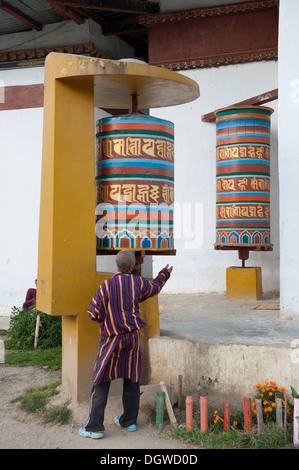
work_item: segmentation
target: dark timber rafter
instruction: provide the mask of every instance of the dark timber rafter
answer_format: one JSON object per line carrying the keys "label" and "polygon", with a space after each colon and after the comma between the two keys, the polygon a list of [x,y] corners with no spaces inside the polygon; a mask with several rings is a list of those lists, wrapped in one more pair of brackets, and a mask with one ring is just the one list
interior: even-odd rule
{"label": "dark timber rafter", "polygon": [[77,12],[81,14],[78,14],[69,8],[59,5],[57,5],[57,2],[53,0],[46,0],[51,6],[55,8],[61,13],[62,13],[68,18],[72,20],[78,24],[82,24],[84,21],[83,17],[82,12]]}
{"label": "dark timber rafter", "polygon": [[149,2],[137,0],[58,0],[54,2],[59,5],[71,7],[104,10],[112,12],[121,12],[141,14],[148,13],[154,13],[159,11],[159,2]]}
{"label": "dark timber rafter", "polygon": [[1,9],[11,15],[23,22],[32,28],[38,31],[42,30],[42,25],[31,18],[14,7],[8,4],[4,1],[0,1],[0,9]]}

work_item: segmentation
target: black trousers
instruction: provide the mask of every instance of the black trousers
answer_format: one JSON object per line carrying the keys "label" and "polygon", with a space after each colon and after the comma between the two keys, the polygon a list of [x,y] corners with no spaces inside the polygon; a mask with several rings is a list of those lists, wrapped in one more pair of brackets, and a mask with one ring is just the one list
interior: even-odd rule
{"label": "black trousers", "polygon": [[[85,427],[86,431],[96,432],[105,430],[104,423],[104,415],[108,397],[111,382],[102,382],[99,384],[93,384],[91,395],[91,402],[89,418]],[[139,410],[140,392],[140,387],[139,382],[133,383],[130,379],[124,378],[123,385],[123,392],[122,399],[124,411],[119,420],[121,426],[126,427],[136,423]]]}

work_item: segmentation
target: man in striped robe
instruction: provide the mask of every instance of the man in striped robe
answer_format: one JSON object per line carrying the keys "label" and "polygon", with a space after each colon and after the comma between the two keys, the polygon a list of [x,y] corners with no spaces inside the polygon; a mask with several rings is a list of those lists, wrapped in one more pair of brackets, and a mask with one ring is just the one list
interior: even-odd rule
{"label": "man in striped robe", "polygon": [[167,266],[159,272],[158,276],[151,282],[140,276],[136,276],[132,274],[135,264],[135,253],[130,250],[124,250],[119,252],[116,258],[118,272],[101,284],[90,304],[88,311],[89,317],[100,324],[100,335],[99,346],[92,377],[93,384],[91,396],[90,414],[87,424],[79,429],[79,434],[84,437],[100,438],[104,436],[104,416],[111,380],[123,377],[123,403],[124,411],[122,415],[115,418],[115,423],[129,431],[135,431],[139,408],[141,364],[140,337],[139,330],[146,325],[140,315],[139,303],[159,293],[170,276],[172,269]]}

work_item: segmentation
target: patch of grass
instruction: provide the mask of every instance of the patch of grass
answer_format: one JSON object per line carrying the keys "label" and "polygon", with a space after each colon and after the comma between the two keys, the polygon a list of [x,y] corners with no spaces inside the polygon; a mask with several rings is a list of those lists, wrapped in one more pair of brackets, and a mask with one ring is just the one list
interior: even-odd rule
{"label": "patch of grass", "polygon": [[286,440],[284,437],[284,430],[273,423],[269,423],[264,428],[262,434],[257,434],[256,428],[246,432],[233,429],[221,432],[209,431],[205,433],[201,433],[200,428],[194,426],[191,431],[187,431],[186,427],[181,425],[174,428],[167,432],[168,436],[185,442],[204,447],[208,449],[282,449],[293,448],[292,441],[290,435]]}
{"label": "patch of grass", "polygon": [[57,347],[55,348],[47,349],[25,350],[11,352],[5,355],[5,363],[12,366],[30,366],[47,367],[53,370],[57,370],[61,369],[62,357],[62,347]]}
{"label": "patch of grass", "polygon": [[10,402],[12,403],[19,402],[22,409],[28,412],[37,414],[43,418],[43,423],[62,424],[66,424],[69,420],[71,415],[71,411],[66,404],[62,406],[51,406],[47,409],[47,400],[51,397],[56,395],[60,392],[56,389],[62,382],[56,382],[36,389],[32,388],[28,389],[24,394],[17,397]]}
{"label": "patch of grass", "polygon": [[4,329],[0,329],[0,336],[6,336],[8,333],[8,331]]}
{"label": "patch of grass", "polygon": [[66,406],[68,405],[65,405],[61,406],[51,406],[43,415],[44,418],[43,421],[44,424],[50,423],[55,424],[67,424],[69,420],[71,415],[71,410]]}

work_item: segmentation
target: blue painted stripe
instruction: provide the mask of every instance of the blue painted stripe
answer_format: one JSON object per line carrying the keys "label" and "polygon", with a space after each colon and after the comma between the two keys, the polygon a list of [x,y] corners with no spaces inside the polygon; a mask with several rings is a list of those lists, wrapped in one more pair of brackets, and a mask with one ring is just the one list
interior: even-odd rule
{"label": "blue painted stripe", "polygon": [[126,180],[124,181],[138,180],[143,181],[145,180],[154,181],[169,182],[173,182],[175,178],[168,176],[170,177],[157,177],[149,175],[145,175],[143,179],[141,180],[141,176],[137,175],[133,177],[127,176],[125,173],[120,176],[100,175],[96,177],[96,181],[116,181],[120,180],[121,181]]}
{"label": "blue painted stripe", "polygon": [[158,222],[150,220],[147,222],[139,221],[133,218],[131,222],[128,222],[120,219],[116,221],[112,220],[103,220],[102,224],[100,218],[97,222],[97,227],[102,226],[108,226],[113,227],[118,226],[116,227],[123,226],[128,228],[129,227],[138,227],[136,226],[143,227],[157,228],[161,227],[165,228],[173,227],[173,221],[163,221],[163,220]]}
{"label": "blue painted stripe", "polygon": [[246,127],[248,126],[253,127],[251,126],[264,127],[270,129],[270,120],[256,118],[252,118],[244,119],[246,118],[243,118],[239,119],[230,119],[218,121],[216,124],[216,129],[230,128],[235,127]]}
{"label": "blue painted stripe", "polygon": [[120,166],[138,166],[145,167],[162,168],[166,168],[172,170],[174,169],[174,164],[170,162],[159,161],[152,159],[137,159],[134,158],[130,159],[117,159],[100,161],[96,162],[96,168],[102,168]]}
{"label": "blue painted stripe", "polygon": [[115,124],[123,122],[145,123],[163,125],[171,128],[174,129],[174,123],[171,122],[167,120],[158,119],[158,118],[149,117],[149,118],[137,116],[130,116],[126,117],[111,117],[103,118],[97,121],[96,125],[105,124]]}
{"label": "blue painted stripe", "polygon": [[236,160],[223,161],[217,162],[216,165],[217,167],[224,166],[229,166],[247,164],[254,164],[265,165],[270,166],[270,162],[269,160],[259,159],[234,159]]}
{"label": "blue painted stripe", "polygon": [[[256,179],[257,175],[258,174],[253,174],[247,173],[243,176],[246,177],[255,177]],[[216,176],[216,179],[226,179],[226,178],[225,174],[221,174],[221,175]],[[262,178],[269,179],[270,179],[270,176],[268,175],[263,175]],[[242,174],[238,172],[238,174],[234,177],[238,178],[236,177],[240,178],[242,175]]]}
{"label": "blue painted stripe", "polygon": [[[256,191],[248,192],[245,191],[241,192],[225,192],[217,193],[217,196],[230,196],[232,197],[237,196],[252,195],[256,196],[257,195],[266,196],[270,196],[270,192],[254,192]],[[247,201],[242,201],[245,202]]]}
{"label": "blue painted stripe", "polygon": [[[216,222],[219,223],[228,223],[245,222],[265,222],[270,223],[270,219],[262,219],[264,218],[258,219],[245,219],[241,218],[239,219],[217,219]],[[222,227],[218,227],[218,230],[222,229],[220,228]],[[236,231],[237,230],[240,228],[236,227]],[[251,227],[246,227],[249,228]]]}
{"label": "blue painted stripe", "polygon": [[259,205],[259,206],[263,205],[268,206],[270,205],[269,201],[254,202],[238,201],[234,201],[232,202],[216,202],[216,204],[220,206],[224,206],[229,205],[229,206],[234,205],[234,206],[251,204],[255,205]]}
{"label": "blue painted stripe", "polygon": [[[126,205],[113,205],[108,203],[106,204],[102,203],[104,204],[99,204],[102,211],[113,212],[121,211],[125,211],[129,212],[130,211],[151,212],[171,212],[175,211],[173,206],[161,205],[157,205],[153,204],[149,205],[144,205],[140,204],[140,205],[136,204]],[[98,208],[97,211],[98,213]]]}
{"label": "blue painted stripe", "polygon": [[269,139],[270,141],[270,135],[266,134],[236,134],[232,135],[223,136],[216,138],[216,140],[217,142],[223,140],[233,139],[246,138],[246,139],[257,138]]}
{"label": "blue painted stripe", "polygon": [[[117,129],[114,133],[114,131],[109,131],[109,138],[113,138],[115,137],[119,138],[124,137],[130,137],[137,138],[141,137],[146,139],[151,138],[155,139],[159,138],[159,140],[166,140],[170,142],[174,142],[174,137],[167,137],[166,135],[160,136],[156,134],[141,134],[143,133],[134,134],[130,133],[130,130],[129,130],[125,132],[121,130],[117,131]],[[105,133],[97,133],[96,137],[102,139],[102,138],[106,138]]]}

